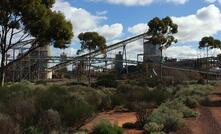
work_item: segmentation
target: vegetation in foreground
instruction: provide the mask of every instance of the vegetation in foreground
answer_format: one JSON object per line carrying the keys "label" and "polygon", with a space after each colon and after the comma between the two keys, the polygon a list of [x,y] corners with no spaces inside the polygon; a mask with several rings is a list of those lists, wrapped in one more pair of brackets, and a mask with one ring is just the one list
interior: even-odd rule
{"label": "vegetation in foreground", "polygon": [[[129,123],[123,125],[124,128],[140,129],[145,130],[146,134],[161,133],[167,133],[179,129],[184,126],[184,118],[194,117],[198,116],[198,113],[191,109],[198,106],[212,90],[214,86],[197,84],[189,85],[181,85],[174,87],[164,87],[160,86],[151,88],[147,86],[140,85],[139,83],[135,84],[134,82],[127,82],[123,84],[119,84],[116,88],[107,88],[103,87],[91,88],[86,86],[70,85],[51,86],[46,83],[38,85],[25,81],[23,82],[4,86],[0,90],[0,131],[4,134],[32,134],[55,133],[74,133],[84,122],[92,117],[97,113],[106,110],[110,110],[117,106],[120,106],[136,112],[138,121],[135,124]],[[123,130],[114,125],[112,125],[106,121],[104,121],[94,126],[94,133],[98,134],[102,134],[107,132],[112,134],[121,134]]]}

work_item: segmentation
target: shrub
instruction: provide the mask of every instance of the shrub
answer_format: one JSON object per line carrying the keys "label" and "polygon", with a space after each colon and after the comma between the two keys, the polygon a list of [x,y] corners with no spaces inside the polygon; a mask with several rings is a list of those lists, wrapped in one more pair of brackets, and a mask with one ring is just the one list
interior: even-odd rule
{"label": "shrub", "polygon": [[103,74],[98,77],[96,82],[94,83],[95,87],[98,86],[109,87],[116,88],[118,85],[118,83],[116,79],[116,76],[113,74],[107,73],[109,74]]}
{"label": "shrub", "polygon": [[99,124],[95,125],[93,130],[93,134],[123,134],[123,129],[119,127],[115,124],[116,125],[112,125],[110,122],[106,121],[101,121]]}
{"label": "shrub", "polygon": [[146,80],[148,86],[151,87],[155,87],[159,85],[160,84],[160,80],[158,78],[154,77],[155,78],[150,78]]}
{"label": "shrub", "polygon": [[181,102],[190,108],[196,108],[199,104],[199,99],[196,98],[198,97],[190,96],[182,96],[177,98],[176,99],[176,100]]}
{"label": "shrub", "polygon": [[116,106],[123,105],[123,104],[125,101],[123,97],[125,97],[123,95],[119,94],[113,94],[111,97],[111,101],[113,106]]}
{"label": "shrub", "polygon": [[172,97],[172,91],[169,90],[171,89],[164,88],[160,86],[152,89],[150,89],[146,90],[143,94],[144,94],[144,100],[148,102],[154,102],[159,105]]}
{"label": "shrub", "polygon": [[29,127],[29,128],[25,130],[25,134],[43,134],[43,132],[41,131],[42,130],[36,127]]}
{"label": "shrub", "polygon": [[33,99],[29,98],[31,99],[17,98],[13,98],[15,99],[11,99],[7,104],[7,106],[5,112],[10,115],[12,119],[22,127],[22,129],[24,129],[29,126],[34,124],[36,120],[36,109],[34,104]]}
{"label": "shrub", "polygon": [[60,87],[54,86],[52,86],[47,90],[43,92],[38,96],[37,100],[39,109],[41,109],[41,111],[44,111],[49,109],[53,109],[59,112],[61,119],[64,124],[64,125],[69,126],[78,125],[83,121],[87,119],[91,116],[94,111],[94,108],[81,98],[76,95],[70,93],[65,89]]}
{"label": "shrub", "polygon": [[100,86],[107,87],[116,88],[118,84],[118,82],[114,80],[104,79],[102,80],[97,80],[97,82],[95,82],[95,87]]}
{"label": "shrub", "polygon": [[148,117],[152,111],[148,109],[147,110],[144,106],[140,105],[141,106],[139,110],[138,109],[136,113],[137,123],[139,128],[143,128],[143,127],[147,121]]}
{"label": "shrub", "polygon": [[2,114],[0,114],[0,132],[3,134],[19,134],[21,133],[19,128],[17,124],[12,120],[12,118],[6,115]]}
{"label": "shrub", "polygon": [[98,109],[104,111],[104,110],[108,110],[112,109],[112,105],[111,96],[107,95],[101,97],[101,102],[98,107]]}
{"label": "shrub", "polygon": [[129,129],[133,129],[137,128],[137,125],[133,123],[127,122],[129,123],[125,123],[121,126],[124,128]]}
{"label": "shrub", "polygon": [[39,80],[35,82],[35,84],[40,85],[47,85],[47,81],[43,80]]}
{"label": "shrub", "polygon": [[149,134],[166,134],[166,133],[162,131],[160,132],[152,132]]}
{"label": "shrub", "polygon": [[164,108],[160,108],[151,113],[149,117],[148,118],[148,122],[155,122],[157,124],[161,124],[165,127],[162,129],[166,132],[175,131],[182,127],[184,124],[183,117],[182,113],[180,113],[177,111],[172,109],[168,110],[162,109]]}
{"label": "shrub", "polygon": [[153,132],[157,133],[155,132],[161,132],[163,130],[164,126],[162,125],[158,125],[158,124],[154,122],[150,122],[146,124],[145,123],[144,128],[145,132],[150,133],[155,133]]}
{"label": "shrub", "polygon": [[163,111],[168,111],[174,109],[172,110],[177,110],[179,112],[183,114],[184,118],[194,117],[198,116],[198,113],[194,111],[186,106],[181,102],[174,100],[175,101],[171,101],[166,103],[162,105],[161,105],[160,109]]}
{"label": "shrub", "polygon": [[80,131],[75,133],[73,134],[87,134],[89,133],[82,131]]}
{"label": "shrub", "polygon": [[58,112],[51,109],[50,109],[45,112],[44,113],[39,121],[39,125],[40,127],[44,132],[45,133],[51,133],[53,131],[60,132],[61,130],[62,124],[61,126],[61,121],[60,116]]}
{"label": "shrub", "polygon": [[196,82],[199,84],[205,85],[206,83],[206,81],[205,80],[201,78],[202,79],[200,79]]}

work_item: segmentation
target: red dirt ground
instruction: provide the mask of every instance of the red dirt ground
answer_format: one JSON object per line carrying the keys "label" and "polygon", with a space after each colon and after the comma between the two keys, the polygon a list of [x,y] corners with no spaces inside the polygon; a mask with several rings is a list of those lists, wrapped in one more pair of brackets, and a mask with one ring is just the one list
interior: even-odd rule
{"label": "red dirt ground", "polygon": [[200,114],[200,116],[196,119],[188,119],[186,122],[187,127],[183,129],[176,133],[177,134],[221,134],[221,85],[211,96],[210,94],[208,101],[202,106],[197,109],[197,110]]}
{"label": "red dirt ground", "polygon": [[[110,111],[112,112],[104,112],[99,114],[91,121],[85,125],[80,129],[84,130],[88,130],[90,133],[94,125],[98,123],[102,120],[107,120],[114,124],[114,123],[119,125],[121,128],[123,124],[128,122],[133,123],[135,123],[137,121],[135,112],[116,112]],[[126,130],[125,129],[124,134],[142,134],[142,131],[136,130]]]}
{"label": "red dirt ground", "polygon": [[[187,119],[186,122],[186,127],[182,129],[175,133],[170,133],[173,134],[221,134],[221,86],[217,88],[217,90],[211,96],[210,94],[208,101],[203,105],[196,110],[201,114],[198,118],[194,119]],[[92,121],[88,123],[80,129],[91,131],[93,126],[98,123],[102,120],[104,119],[108,120],[113,123],[117,123],[120,127],[121,125],[127,122],[135,123],[136,121],[136,116],[134,112],[115,112],[111,111],[113,112],[106,112],[98,114]],[[126,130],[125,129],[124,134],[141,134],[144,132],[137,130]]]}

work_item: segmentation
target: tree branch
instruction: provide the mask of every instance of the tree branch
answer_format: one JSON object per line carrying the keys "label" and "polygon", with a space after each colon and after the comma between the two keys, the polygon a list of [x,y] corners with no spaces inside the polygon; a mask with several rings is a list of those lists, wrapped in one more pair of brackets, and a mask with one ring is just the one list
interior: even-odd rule
{"label": "tree branch", "polygon": [[35,39],[28,39],[30,40],[26,40],[18,42],[15,43],[10,45],[9,47],[8,45],[7,52],[10,48],[11,49],[17,45],[21,44],[21,46],[25,46],[33,42]]}
{"label": "tree branch", "polygon": [[[11,62],[6,65],[6,68],[15,63],[19,61],[28,55],[35,50],[40,47],[40,45],[36,45],[38,41],[36,40],[32,43],[31,47],[32,46],[27,52],[13,61]],[[0,69],[1,69],[1,68],[0,67]]]}

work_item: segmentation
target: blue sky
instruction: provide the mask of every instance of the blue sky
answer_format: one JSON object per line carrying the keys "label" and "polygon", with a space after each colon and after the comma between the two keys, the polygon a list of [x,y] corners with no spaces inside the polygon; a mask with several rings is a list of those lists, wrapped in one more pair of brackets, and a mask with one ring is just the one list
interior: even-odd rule
{"label": "blue sky", "polygon": [[[54,6],[54,10],[63,12],[67,18],[71,21],[74,27],[75,38],[74,38],[71,46],[69,49],[63,50],[70,55],[74,55],[76,51],[80,45],[76,37],[81,32],[91,31],[95,31],[106,37],[109,43],[118,41],[143,32],[147,30],[146,23],[154,17],[160,17],[171,16],[174,21],[179,25],[179,34],[175,36],[179,39],[179,43],[175,45],[165,52],[165,54],[171,57],[195,57],[199,52],[196,48],[199,40],[204,36],[213,36],[217,38],[221,39],[221,0],[56,0],[56,4]],[[142,50],[142,46],[139,41],[132,44],[134,45],[128,50],[132,52],[136,50]],[[62,52],[56,49],[53,53],[57,54]],[[215,50],[214,54],[220,53],[220,50]],[[180,52],[181,49],[184,52]]]}

